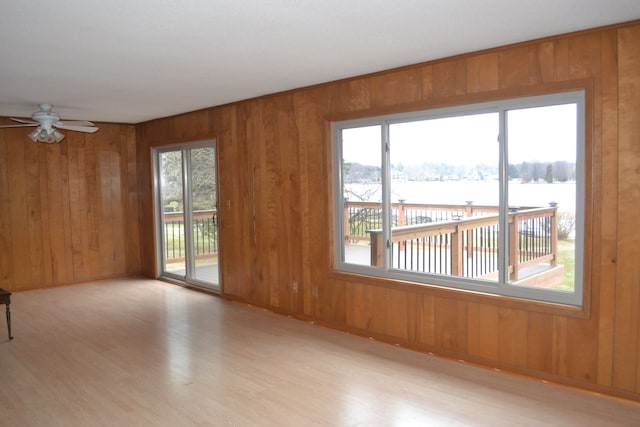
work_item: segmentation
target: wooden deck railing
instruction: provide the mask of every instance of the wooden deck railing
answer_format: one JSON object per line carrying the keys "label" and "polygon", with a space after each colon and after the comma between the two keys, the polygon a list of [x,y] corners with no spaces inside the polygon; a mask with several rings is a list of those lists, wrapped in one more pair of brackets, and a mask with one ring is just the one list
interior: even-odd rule
{"label": "wooden deck railing", "polygon": [[[464,205],[448,205],[444,204],[432,205],[400,202],[392,204],[392,226],[396,227],[410,225],[461,219],[465,217],[473,217],[499,213],[497,206],[485,205],[474,205],[470,202]],[[380,203],[347,201],[344,205],[344,232],[345,240],[349,242],[369,241],[368,230],[382,227],[382,211]],[[530,209],[524,207],[520,209]]]}
{"label": "wooden deck railing", "polygon": [[[217,228],[215,225],[217,210],[204,210],[194,212],[193,217],[193,231],[195,254],[196,259],[214,256],[218,251],[218,237]],[[184,212],[164,212],[164,219],[165,259],[169,262],[176,262],[184,259],[185,255],[184,220]]]}
{"label": "wooden deck railing", "polygon": [[[428,205],[399,203],[392,206],[394,225],[391,230],[392,257],[392,268],[468,277],[491,277],[497,275],[498,265],[498,208],[494,206],[452,205]],[[509,212],[509,274],[512,281],[519,280],[522,269],[547,262],[552,266],[556,266],[557,242],[556,207],[543,208],[521,207]],[[383,236],[381,228],[381,204],[349,202],[345,206],[345,240],[353,242],[368,240],[371,245],[371,266],[383,265]],[[356,222],[361,221],[378,226],[367,229],[367,236],[359,235],[362,225]],[[347,228],[353,234],[346,234]]]}

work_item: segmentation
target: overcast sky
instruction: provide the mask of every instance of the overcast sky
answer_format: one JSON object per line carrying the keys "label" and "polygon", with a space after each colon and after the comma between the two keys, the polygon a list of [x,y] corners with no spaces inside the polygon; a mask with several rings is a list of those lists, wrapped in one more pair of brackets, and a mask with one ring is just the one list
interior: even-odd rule
{"label": "overcast sky", "polygon": [[[391,164],[418,165],[425,163],[476,164],[484,163],[489,165],[498,163],[498,144],[497,139],[499,131],[498,112],[468,116],[428,120],[390,125]],[[509,162],[515,164],[537,161],[542,162],[567,161],[572,163],[576,161],[576,104],[554,106],[508,111],[509,135]],[[345,162],[354,162],[371,165],[381,165],[380,126],[370,126],[356,129],[346,129],[343,133],[343,157]]]}

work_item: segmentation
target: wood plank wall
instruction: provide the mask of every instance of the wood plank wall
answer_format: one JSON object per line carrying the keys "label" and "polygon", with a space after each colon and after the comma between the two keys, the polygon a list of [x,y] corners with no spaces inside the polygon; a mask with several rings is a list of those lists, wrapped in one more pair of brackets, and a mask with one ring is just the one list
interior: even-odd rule
{"label": "wood plank wall", "polygon": [[[0,287],[13,291],[42,288],[130,274],[139,274],[141,269],[139,238],[139,209],[135,125],[99,124],[100,130],[92,135],[64,131],[66,138],[59,144],[50,145],[31,142],[27,135],[33,128],[0,129]],[[2,124],[13,123],[5,118],[0,118]]]}

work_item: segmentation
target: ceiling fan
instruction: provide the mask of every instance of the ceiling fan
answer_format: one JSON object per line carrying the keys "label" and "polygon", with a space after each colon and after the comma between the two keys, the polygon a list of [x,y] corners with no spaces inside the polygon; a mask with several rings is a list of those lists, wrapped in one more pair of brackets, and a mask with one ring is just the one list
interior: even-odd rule
{"label": "ceiling fan", "polygon": [[59,115],[52,110],[52,104],[39,104],[40,110],[32,114],[31,119],[33,120],[14,118],[11,119],[21,124],[7,125],[0,126],[0,128],[9,128],[38,126],[35,130],[28,135],[31,140],[35,142],[42,142],[50,144],[59,143],[65,136],[55,128],[74,131],[93,133],[99,129],[92,122],[86,121],[61,121]]}

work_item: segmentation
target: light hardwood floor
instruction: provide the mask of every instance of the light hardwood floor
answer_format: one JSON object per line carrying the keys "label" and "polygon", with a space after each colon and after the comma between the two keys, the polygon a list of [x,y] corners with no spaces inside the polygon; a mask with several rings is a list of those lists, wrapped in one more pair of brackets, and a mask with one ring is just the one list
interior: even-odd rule
{"label": "light hardwood floor", "polygon": [[0,321],[0,426],[228,426],[441,426],[595,426],[640,425],[640,404],[600,396],[456,362],[357,337],[173,285],[146,279],[124,279],[13,294],[12,301],[14,341],[7,341],[5,320]]}

